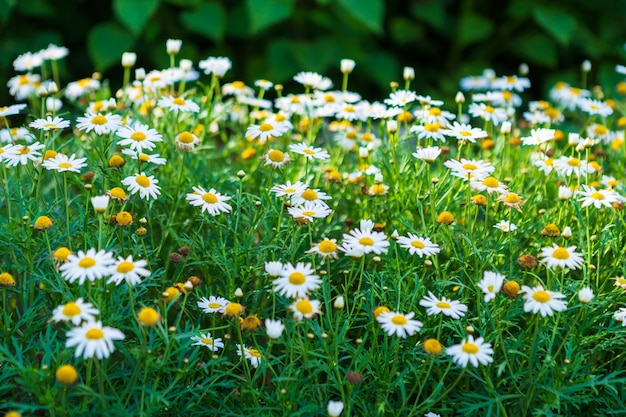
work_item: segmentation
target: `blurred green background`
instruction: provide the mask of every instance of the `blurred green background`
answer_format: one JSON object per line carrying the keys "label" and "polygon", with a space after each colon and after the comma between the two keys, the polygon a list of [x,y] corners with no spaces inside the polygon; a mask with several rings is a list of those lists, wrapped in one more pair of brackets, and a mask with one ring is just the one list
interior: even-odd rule
{"label": "blurred green background", "polygon": [[[233,60],[233,69],[226,74],[226,81],[241,80],[250,85],[259,77],[282,83],[289,89],[292,76],[303,70],[317,71],[332,78],[338,88],[341,82],[339,59],[352,58],[358,63],[348,86],[370,100],[380,100],[388,93],[390,81],[401,81],[403,65],[415,67],[417,76],[411,87],[419,93],[451,101],[461,76],[480,74],[486,66],[495,69],[498,75],[513,75],[522,61],[529,64],[533,98],[542,97],[557,78],[580,86],[580,65],[586,58],[592,62],[593,68],[589,78],[592,83],[614,83],[622,78],[614,69],[616,64],[626,64],[626,31],[622,16],[626,16],[626,0],[575,0],[558,2],[543,0],[482,1],[422,0],[387,1],[379,0],[130,0],[97,1],[75,0],[0,0],[0,81],[4,84],[15,73],[11,64],[19,54],[44,48],[50,43],[68,47],[71,54],[61,62],[64,83],[88,76],[95,70],[101,71],[114,90],[121,85],[122,71],[120,60],[123,51],[135,51],[138,55],[138,64],[147,70],[163,68],[169,64],[164,44],[168,38],[183,39],[183,46],[179,58],[189,58],[195,63],[209,56],[227,56]],[[0,104],[14,102],[4,87]]]}

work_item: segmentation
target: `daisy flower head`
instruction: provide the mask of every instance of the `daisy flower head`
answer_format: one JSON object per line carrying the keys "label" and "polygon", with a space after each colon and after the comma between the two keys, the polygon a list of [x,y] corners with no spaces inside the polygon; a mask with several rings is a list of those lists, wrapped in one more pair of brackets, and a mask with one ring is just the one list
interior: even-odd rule
{"label": "daisy flower head", "polygon": [[400,246],[408,250],[411,255],[417,254],[420,258],[424,256],[428,256],[436,254],[440,252],[440,249],[438,245],[433,243],[430,239],[421,237],[409,232],[407,237],[403,236],[399,236],[396,240]]}
{"label": "daisy flower head", "polygon": [[494,194],[492,193],[502,194],[506,192],[508,188],[507,186],[499,181],[494,177],[490,176],[480,180],[474,179],[470,181],[470,186],[478,192],[487,191],[489,195]]}
{"label": "daisy flower head", "polygon": [[585,97],[584,97],[577,100],[576,103],[580,110],[590,115],[599,115],[605,117],[607,117],[613,114],[613,109],[605,102],[600,101]]}
{"label": "daisy flower head", "polygon": [[322,282],[320,277],[314,274],[315,272],[311,265],[299,262],[294,266],[290,263],[284,264],[279,277],[273,281],[274,291],[284,296],[291,298],[305,298],[309,292],[318,289]]}
{"label": "daisy flower head", "polygon": [[283,269],[284,264],[283,266],[282,262],[276,261],[268,261],[270,262],[265,262],[264,268],[266,272],[270,277],[274,278],[280,276]]}
{"label": "daisy flower head", "polygon": [[120,115],[109,113],[105,113],[105,114],[88,111],[84,116],[77,118],[77,129],[78,129],[87,133],[93,131],[98,135],[105,135],[116,131],[122,124],[122,120]]}
{"label": "daisy flower head", "polygon": [[478,283],[478,287],[482,290],[485,295],[483,301],[488,302],[495,298],[496,294],[500,291],[504,282],[505,276],[496,272],[489,271],[485,271],[482,280]]}
{"label": "daisy flower head", "polygon": [[111,253],[104,250],[97,251],[93,247],[86,252],[80,251],[76,254],[69,254],[66,262],[59,267],[62,277],[72,283],[77,280],[81,285],[87,280],[93,282],[97,279],[99,279],[109,275],[110,266],[115,262]]}
{"label": "daisy flower head", "polygon": [[552,316],[554,311],[564,311],[567,307],[567,302],[562,299],[566,296],[559,292],[548,291],[543,289],[542,285],[538,285],[532,288],[524,285],[520,292],[524,294],[525,303],[524,308],[524,312],[540,313],[542,317],[548,316]]}
{"label": "daisy flower head", "polygon": [[378,321],[385,332],[390,336],[396,335],[402,338],[406,338],[407,336],[411,336],[420,331],[422,326],[422,322],[413,319],[416,313],[412,312],[405,314],[391,311],[389,312],[384,312],[377,317],[375,321]]}
{"label": "daisy flower head", "polygon": [[266,332],[269,337],[273,339],[279,339],[282,334],[285,328],[284,324],[279,320],[266,319],[265,324]]}
{"label": "daisy flower head", "polygon": [[587,304],[591,302],[594,297],[594,295],[593,290],[589,287],[583,287],[578,293],[578,297],[580,302],[583,304]]}
{"label": "daisy flower head", "polygon": [[262,356],[260,351],[256,349],[247,347],[241,344],[236,344],[237,348],[237,352],[238,356],[243,357],[250,362],[250,365],[255,368],[259,366],[262,361]]}
{"label": "daisy flower head", "polygon": [[30,161],[37,162],[40,160],[41,154],[40,150],[46,147],[45,145],[37,142],[27,145],[16,145],[10,148],[6,147],[8,146],[3,147],[3,158],[7,163],[8,166],[26,165]]}
{"label": "daisy flower head", "polygon": [[285,165],[289,163],[291,159],[288,153],[281,151],[277,149],[269,149],[262,158],[266,161],[264,165],[270,165],[274,168],[282,169]]}
{"label": "daisy flower head", "polygon": [[311,300],[307,298],[300,298],[295,301],[289,306],[289,310],[293,312],[294,316],[294,319],[300,321],[304,318],[308,319],[312,319],[316,314],[321,314],[321,302],[318,300]]}
{"label": "daisy flower head", "polygon": [[302,143],[292,144],[288,147],[290,151],[298,154],[303,155],[309,160],[315,159],[320,160],[325,160],[331,158],[328,152],[319,147],[315,147]]}
{"label": "daisy flower head", "polygon": [[63,58],[69,55],[69,51],[68,47],[58,46],[54,44],[49,44],[47,48],[40,50],[39,53],[44,60],[58,60]]}
{"label": "daisy flower head", "polygon": [[154,129],[151,128],[147,125],[137,122],[127,126],[123,126],[116,131],[116,135],[122,139],[117,144],[121,146],[127,146],[132,150],[139,152],[146,150],[153,150],[156,146],[156,142],[162,142],[162,137],[160,133]]}
{"label": "daisy flower head", "polygon": [[94,321],[94,315],[99,314],[99,310],[93,307],[94,306],[90,303],[83,302],[83,298],[79,298],[75,301],[66,303],[57,307],[53,310],[53,315],[52,319],[56,322],[63,321],[70,321],[77,327],[83,320],[88,321]]}
{"label": "daisy flower head", "polygon": [[27,52],[20,55],[13,61],[13,66],[15,71],[23,72],[27,71],[29,72],[36,68],[40,67],[43,63],[43,55],[39,52]]}
{"label": "daisy flower head", "polygon": [[165,165],[167,161],[166,159],[162,157],[158,154],[147,154],[140,152],[135,151],[131,149],[122,149],[122,153],[129,156],[134,160],[138,160],[142,163],[150,163],[156,165]]}
{"label": "daisy flower head", "polygon": [[145,260],[133,260],[132,254],[127,257],[128,258],[118,257],[118,259],[110,268],[109,274],[111,275],[106,284],[113,282],[118,286],[123,281],[125,281],[132,286],[140,283],[142,278],[148,276],[152,273],[144,267],[149,263]]}
{"label": "daisy flower head", "polygon": [[576,246],[562,247],[554,243],[552,247],[544,247],[539,255],[541,261],[546,263],[547,267],[552,269],[557,268],[563,268],[576,269],[580,268],[583,262],[582,254],[575,251]]}
{"label": "daisy flower head", "polygon": [[332,87],[332,83],[331,80],[315,72],[305,71],[296,74],[292,79],[307,88],[311,88],[317,90],[326,90]]}
{"label": "daisy flower head", "polygon": [[307,187],[305,190],[300,193],[293,196],[292,199],[292,205],[298,205],[308,203],[318,203],[328,206],[324,201],[329,200],[333,197],[328,196],[325,192],[323,192],[318,189],[312,189]]}
{"label": "daisy flower head", "polygon": [[457,122],[454,122],[452,126],[449,126],[447,131],[445,135],[456,138],[458,140],[467,141],[473,143],[478,139],[486,138],[488,135],[488,133],[482,129],[473,127],[471,125]]}
{"label": "daisy flower head", "polygon": [[48,115],[46,118],[37,119],[29,123],[29,127],[36,129],[45,131],[58,130],[66,128],[70,126],[70,122],[58,116],[53,117]]}
{"label": "daisy flower head", "polygon": [[496,223],[493,227],[498,229],[502,231],[504,233],[506,233],[517,230],[517,226],[514,224],[507,220],[501,220],[500,222]]}
{"label": "daisy flower head", "polygon": [[581,197],[577,200],[582,202],[581,207],[585,207],[593,205],[595,208],[599,209],[603,206],[611,208],[613,203],[618,202],[623,198],[615,191],[611,189],[603,190],[597,190],[593,187],[583,185],[583,190],[579,190],[575,193]]}
{"label": "daisy flower head", "polygon": [[175,145],[179,150],[184,151],[192,151],[195,147],[195,146],[200,144],[201,140],[194,134],[188,131],[184,131],[180,133],[175,137]]}
{"label": "daisy flower head", "polygon": [[191,187],[195,191],[186,195],[186,199],[194,206],[202,206],[202,212],[207,211],[210,215],[215,216],[219,215],[221,213],[227,213],[232,210],[232,206],[231,206],[225,202],[232,198],[229,196],[222,195],[213,188],[207,191],[202,187]]}
{"label": "daisy flower head", "polygon": [[515,75],[505,76],[497,78],[493,82],[493,89],[510,90],[514,90],[522,93],[525,89],[530,88],[530,80],[525,77],[519,77]]}
{"label": "daisy flower head", "polygon": [[41,84],[41,75],[28,73],[26,74],[16,75],[7,81],[7,85],[9,88],[9,93],[19,101],[24,100],[36,94],[36,90]]}
{"label": "daisy flower head", "polygon": [[438,299],[433,293],[429,291],[429,295],[420,300],[419,305],[427,308],[427,315],[433,315],[441,313],[447,316],[457,319],[463,317],[468,309],[466,305],[462,304],[456,300],[451,300],[444,297]]}
{"label": "daisy flower head", "polygon": [[337,251],[338,247],[335,239],[324,238],[321,242],[314,244],[312,248],[305,252],[308,253],[313,253],[319,255],[322,259],[331,258],[338,259]]}
{"label": "daisy flower head", "polygon": [[185,99],[179,96],[178,97],[168,96],[160,99],[157,104],[160,107],[168,110],[176,114],[185,112],[198,113],[200,109],[199,105],[191,100]]}
{"label": "daisy flower head", "polygon": [[201,298],[201,301],[197,302],[198,307],[202,309],[204,313],[210,314],[215,313],[224,314],[226,306],[230,303],[230,301],[222,297],[211,295],[208,299],[204,297]]}
{"label": "daisy flower head", "polygon": [[499,195],[497,200],[503,203],[505,207],[513,208],[521,212],[521,206],[524,202],[523,198],[519,194],[507,191]]}
{"label": "daisy flower head", "polygon": [[133,195],[139,192],[140,198],[148,200],[151,199],[156,199],[160,194],[160,187],[157,185],[159,181],[152,176],[147,176],[143,171],[142,173],[129,176],[120,181],[129,189],[129,192]]}
{"label": "daisy flower head", "polygon": [[495,125],[499,125],[508,118],[506,112],[503,108],[498,107],[494,107],[490,105],[483,103],[471,103],[469,107],[469,111],[470,115],[483,119],[485,121],[491,121]]}
{"label": "daisy flower head", "polygon": [[384,103],[390,106],[399,107],[403,107],[416,100],[418,96],[415,92],[408,90],[398,90],[390,94],[390,96],[384,100]]}
{"label": "daisy flower head", "polygon": [[107,358],[114,350],[114,346],[113,342],[117,340],[122,340],[126,337],[120,330],[107,326],[103,326],[101,322],[97,321],[89,321],[83,323],[82,327],[77,327],[72,329],[67,332],[66,348],[76,347],[75,357],[79,357],[82,355],[85,360],[94,356],[99,359]]}
{"label": "daisy flower head", "polygon": [[467,339],[463,339],[460,344],[451,346],[446,349],[448,355],[452,356],[455,363],[465,368],[470,363],[477,368],[479,364],[486,365],[494,361],[492,357],[493,351],[491,343],[486,343],[482,337],[474,339],[473,335],[468,335]]}
{"label": "daisy flower head", "polygon": [[623,276],[617,276],[615,279],[614,286],[617,286],[625,290],[626,290],[626,278]]}
{"label": "daisy flower head", "polygon": [[258,139],[259,143],[262,144],[266,143],[269,140],[280,137],[287,132],[287,128],[285,124],[267,120],[260,124],[254,124],[248,127],[245,134],[246,138],[253,139]]}
{"label": "daisy flower head", "polygon": [[277,197],[288,196],[289,198],[302,193],[308,188],[307,184],[301,183],[303,182],[298,181],[292,184],[291,181],[287,181],[285,184],[275,185],[269,191],[275,193]]}
{"label": "daisy flower head", "polygon": [[68,83],[65,89],[65,95],[69,100],[74,101],[81,97],[96,91],[96,90],[100,89],[101,85],[100,81],[94,78],[89,77]]}
{"label": "daisy flower head", "polygon": [[196,342],[191,345],[194,346],[202,346],[208,348],[210,351],[215,352],[219,351],[219,349],[224,347],[224,344],[221,338],[212,338],[211,333],[207,332],[206,334],[201,334],[198,336],[192,336],[191,340]]}
{"label": "daisy flower head", "polygon": [[287,209],[289,214],[298,222],[302,222],[302,223],[314,221],[315,218],[325,218],[330,215],[332,211],[325,203],[316,201],[312,202],[307,201],[300,205],[294,207],[290,207]]}
{"label": "daisy flower head", "polygon": [[434,162],[441,153],[441,148],[437,146],[431,146],[433,147],[419,148],[415,153],[411,154],[417,159],[422,160],[430,164]]}
{"label": "daisy flower head", "polygon": [[541,128],[539,129],[532,129],[530,135],[531,136],[523,137],[521,139],[523,145],[532,145],[537,146],[554,139],[556,131],[555,129],[549,129]]}
{"label": "daisy flower head", "polygon": [[82,168],[88,165],[85,162],[87,158],[76,158],[74,153],[68,158],[65,154],[57,153],[55,157],[45,160],[42,165],[48,170],[54,170],[60,172],[74,172],[79,173],[81,168]]}
{"label": "daisy flower head", "polygon": [[350,253],[363,254],[374,253],[378,255],[386,253],[390,244],[386,235],[382,232],[373,231],[373,223],[369,220],[361,220],[360,227],[352,230],[347,234],[343,233],[343,242],[340,248],[343,252]]}
{"label": "daisy flower head", "polygon": [[418,139],[431,139],[435,141],[440,141],[445,142],[445,136],[448,131],[442,128],[441,124],[438,122],[433,123],[427,123],[423,125],[417,125],[410,128],[410,133],[415,134]]}
{"label": "daisy flower head", "polygon": [[478,180],[483,180],[489,176],[489,174],[495,171],[495,167],[492,166],[491,163],[480,160],[468,160],[462,157],[459,161],[452,159],[445,162],[444,165],[452,171],[452,175],[460,178],[469,180],[473,179]]}
{"label": "daisy flower head", "polygon": [[223,77],[228,70],[232,67],[232,62],[229,58],[225,57],[208,57],[207,59],[199,61],[198,67],[203,70],[206,75],[213,74],[218,77]]}

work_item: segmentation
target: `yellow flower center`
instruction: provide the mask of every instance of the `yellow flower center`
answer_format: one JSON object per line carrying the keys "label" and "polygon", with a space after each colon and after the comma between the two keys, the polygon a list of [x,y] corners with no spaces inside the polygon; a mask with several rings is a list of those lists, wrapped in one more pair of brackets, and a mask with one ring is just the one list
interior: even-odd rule
{"label": "yellow flower center", "polygon": [[321,242],[320,243],[318,247],[321,253],[331,253],[336,251],[337,245],[333,242],[330,240],[325,240]]}
{"label": "yellow flower center", "polygon": [[343,110],[345,111],[343,112],[353,113],[355,112],[355,108],[353,106],[347,105],[349,106],[345,106]]}
{"label": "yellow flower center", "polygon": [[218,202],[219,201],[215,194],[211,193],[205,193],[202,197],[203,201],[204,201],[209,204],[214,204]]}
{"label": "yellow flower center", "polygon": [[96,115],[98,116],[93,117],[91,121],[93,125],[103,125],[107,123],[107,118],[101,115]]}
{"label": "yellow flower center", "polygon": [[249,348],[248,351],[248,353],[252,356],[257,357],[255,358],[260,358],[261,356],[261,354],[259,350],[253,348]]}
{"label": "yellow flower center", "polygon": [[472,343],[467,342],[461,347],[462,351],[468,354],[476,354],[480,351],[479,350],[478,346]]}
{"label": "yellow flower center", "polygon": [[397,325],[402,326],[407,324],[407,320],[405,316],[401,315],[395,315],[391,320],[391,322]]}
{"label": "yellow flower center", "polygon": [[90,257],[84,257],[78,262],[78,266],[82,268],[87,269],[92,267],[96,265],[96,260]]}
{"label": "yellow flower center", "polygon": [[334,96],[330,94],[326,94],[324,97],[324,101],[328,103],[330,103],[335,102],[335,98]]}
{"label": "yellow flower center", "polygon": [[300,272],[293,272],[289,277],[288,279],[291,285],[301,285],[305,283],[306,279],[305,275]]}
{"label": "yellow flower center", "polygon": [[213,340],[208,338],[201,338],[201,342],[204,344],[211,345],[213,345]]}
{"label": "yellow flower center", "polygon": [[495,108],[491,106],[486,106],[484,110],[487,113],[493,113],[495,112]]}
{"label": "yellow flower center", "polygon": [[303,211],[302,214],[303,216],[307,216],[310,217],[314,215],[316,213],[313,211]]}
{"label": "yellow flower center", "polygon": [[101,329],[95,328],[91,328],[93,329],[90,329],[86,332],[85,337],[90,340],[98,340],[103,338],[104,337],[104,333]]}
{"label": "yellow flower center", "polygon": [[45,128],[49,128],[47,129],[53,128],[57,125],[54,123],[46,123],[42,126]]}
{"label": "yellow flower center", "polygon": [[429,110],[429,114],[432,116],[438,116],[442,114],[442,112],[439,108],[435,107],[434,107]]}
{"label": "yellow flower center", "polygon": [[471,137],[472,136],[472,132],[470,131],[464,130],[459,132],[461,136],[467,137]]}
{"label": "yellow flower center", "polygon": [[573,158],[575,157],[571,158],[570,158],[567,163],[570,166],[576,167],[580,166],[580,160],[577,158]]}
{"label": "yellow flower center", "polygon": [[551,297],[549,293],[547,291],[543,290],[537,290],[533,295],[533,299],[538,302],[543,303],[550,301]]}
{"label": "yellow flower center", "polygon": [[510,101],[512,97],[512,93],[508,91],[503,91],[502,94],[503,99],[506,101]]}
{"label": "yellow flower center", "polygon": [[449,303],[443,301],[439,301],[436,303],[436,307],[444,309],[448,309],[452,307],[451,306]]}
{"label": "yellow flower center", "polygon": [[238,303],[230,302],[225,308],[225,314],[228,315],[235,315],[240,314],[242,313],[244,309],[242,305]]}
{"label": "yellow flower center", "polygon": [[185,105],[185,100],[182,98],[178,97],[172,100],[172,104],[179,106],[181,106]]}
{"label": "yellow flower center", "polygon": [[438,132],[440,128],[440,127],[439,123],[428,123],[424,125],[424,130],[430,132]]}
{"label": "yellow flower center", "polygon": [[214,302],[210,302],[208,305],[208,307],[213,309],[220,308],[221,306],[221,304]]}
{"label": "yellow flower center", "polygon": [[141,153],[138,155],[138,159],[143,162],[147,162],[151,160],[150,156],[149,156],[145,154]]}
{"label": "yellow flower center", "polygon": [[490,293],[494,291],[494,285],[491,285],[487,286],[488,293],[489,291]]}
{"label": "yellow flower center", "polygon": [[74,165],[68,162],[61,162],[63,163],[59,163],[58,166],[59,168],[66,169],[70,168]]}
{"label": "yellow flower center", "polygon": [[570,255],[566,248],[562,248],[564,247],[559,247],[554,250],[552,254],[552,257],[560,260],[564,260],[569,259]]}
{"label": "yellow flower center", "polygon": [[68,256],[72,253],[71,252],[68,248],[64,247],[59,247],[54,253],[54,257],[60,261],[66,261]]}
{"label": "yellow flower center", "polygon": [[385,187],[383,184],[374,184],[371,189],[371,194],[378,195],[382,195],[386,192]]}
{"label": "yellow flower center", "polygon": [[347,132],[345,135],[346,138],[352,140],[356,140],[358,135],[357,134],[355,131],[349,131],[351,132]]}
{"label": "yellow flower center", "polygon": [[498,180],[493,177],[488,177],[481,183],[485,186],[489,188],[495,188],[499,187],[500,184],[499,184]]}
{"label": "yellow flower center", "polygon": [[418,249],[423,249],[425,247],[424,243],[418,240],[413,240],[411,243],[412,246]]}
{"label": "yellow flower center", "polygon": [[242,89],[246,86],[245,85],[242,81],[235,81],[231,83],[231,86],[235,89]]}
{"label": "yellow flower center", "polygon": [[505,202],[511,204],[516,204],[520,202],[521,201],[520,197],[516,194],[514,193],[509,193],[505,198]]}
{"label": "yellow flower center", "polygon": [[304,315],[307,315],[312,313],[313,311],[313,307],[311,303],[307,300],[301,300],[296,303],[296,310]]}
{"label": "yellow flower center", "polygon": [[138,319],[141,324],[148,326],[153,326],[158,322],[159,318],[159,313],[155,309],[148,307],[143,307],[138,314]]}
{"label": "yellow flower center", "polygon": [[474,164],[470,163],[466,163],[462,165],[462,168],[465,170],[476,170],[477,168],[478,167]]}
{"label": "yellow flower center", "polygon": [[136,183],[142,187],[146,188],[150,186],[150,180],[144,175],[140,175],[136,177]]}
{"label": "yellow flower center", "polygon": [[268,156],[271,161],[274,162],[278,163],[283,161],[285,157],[283,152],[279,150],[271,150],[273,151],[269,152]]}
{"label": "yellow flower center", "polygon": [[186,131],[181,133],[178,136],[178,141],[187,144],[191,143],[194,141],[194,137],[192,133]]}
{"label": "yellow flower center", "polygon": [[597,125],[594,129],[594,133],[597,135],[604,135],[606,134],[608,130],[607,129],[604,125]]}
{"label": "yellow flower center", "polygon": [[116,270],[118,273],[125,274],[134,270],[135,268],[134,264],[125,260],[118,265]]}
{"label": "yellow flower center", "polygon": [[374,242],[372,238],[368,237],[363,237],[359,239],[359,244],[360,244],[364,246],[373,246],[374,244]]}
{"label": "yellow flower center", "polygon": [[29,83],[28,77],[25,75],[21,75],[18,80],[18,84],[21,85],[25,85]]}
{"label": "yellow flower center", "polygon": [[130,137],[133,140],[139,142],[144,140],[148,137],[145,134],[145,133],[137,131],[138,132],[133,132]]}
{"label": "yellow flower center", "polygon": [[64,307],[62,311],[63,315],[67,317],[73,317],[81,313],[81,310],[79,306],[73,302],[68,302]]}
{"label": "yellow flower center", "polygon": [[308,201],[314,201],[318,199],[318,197],[317,193],[313,190],[305,190],[302,194],[302,198]]}
{"label": "yellow flower center", "polygon": [[268,132],[273,130],[274,128],[271,124],[267,123],[264,123],[259,126],[259,130],[262,132]]}
{"label": "yellow flower center", "polygon": [[311,155],[315,155],[315,151],[314,151],[310,149],[304,149],[303,152],[304,154]]}
{"label": "yellow flower center", "polygon": [[604,195],[602,193],[598,192],[593,192],[590,196],[590,198],[598,200],[602,200],[604,199]]}
{"label": "yellow flower center", "polygon": [[30,153],[30,148],[26,146],[22,146],[20,150],[18,152],[22,155],[26,155]]}

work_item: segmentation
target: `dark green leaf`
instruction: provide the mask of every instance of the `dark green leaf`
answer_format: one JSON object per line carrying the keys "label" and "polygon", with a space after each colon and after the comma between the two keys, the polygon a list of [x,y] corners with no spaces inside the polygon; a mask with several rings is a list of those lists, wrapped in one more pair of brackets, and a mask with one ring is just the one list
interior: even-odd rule
{"label": "dark green leaf", "polygon": [[446,11],[444,2],[440,1],[430,1],[428,2],[422,2],[418,4],[414,4],[410,9],[413,16],[427,24],[442,33],[447,33],[450,17]]}
{"label": "dark green leaf", "polygon": [[123,52],[127,52],[133,43],[133,37],[126,31],[118,25],[113,22],[106,22],[97,25],[91,29],[88,35],[87,40],[88,53],[98,71],[103,71],[120,61]]}
{"label": "dark green leaf", "polygon": [[385,11],[385,5],[383,0],[339,0],[338,4],[344,8],[347,12],[372,32],[377,33],[383,33],[383,22]]}
{"label": "dark green leaf", "polygon": [[567,12],[567,8],[536,7],[533,14],[537,23],[547,31],[560,43],[564,45],[568,44],[576,30],[577,22],[575,18]]}
{"label": "dark green leaf", "polygon": [[226,18],[222,5],[215,3],[207,3],[193,10],[188,11],[181,13],[181,20],[184,26],[188,29],[215,41],[221,41],[224,35]]}
{"label": "dark green leaf", "polygon": [[492,34],[494,25],[490,20],[477,14],[465,14],[459,22],[459,36],[461,44],[465,46],[487,38]]}
{"label": "dark green leaf", "polygon": [[555,43],[551,39],[544,35],[540,34],[531,34],[517,39],[514,43],[516,46],[517,54],[522,58],[528,61],[529,64],[533,63],[552,68],[556,66],[557,62],[557,49]]}
{"label": "dark green leaf", "polygon": [[135,35],[139,34],[152,15],[157,9],[160,3],[160,0],[114,0],[113,5],[113,9],[116,16],[119,21]]}
{"label": "dark green leaf", "polygon": [[261,31],[291,16],[293,12],[294,0],[246,0],[246,6],[248,14],[250,18],[251,31],[254,33]]}
{"label": "dark green leaf", "polygon": [[423,26],[404,17],[396,17],[391,21],[390,30],[392,39],[396,42],[401,45],[419,41],[424,35],[424,30]]}
{"label": "dark green leaf", "polygon": [[203,0],[165,0],[167,3],[174,4],[174,5],[186,7],[187,6],[200,6],[203,2]]}

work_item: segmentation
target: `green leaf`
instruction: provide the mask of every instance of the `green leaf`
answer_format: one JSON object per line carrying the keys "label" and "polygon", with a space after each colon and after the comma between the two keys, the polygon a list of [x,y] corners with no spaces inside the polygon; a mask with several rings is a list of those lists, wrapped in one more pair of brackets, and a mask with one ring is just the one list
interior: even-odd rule
{"label": "green leaf", "polygon": [[251,32],[256,33],[273,25],[291,16],[293,12],[294,0],[246,0],[246,8],[250,18]]}
{"label": "green leaf", "polygon": [[425,31],[423,25],[421,25],[404,17],[394,17],[390,25],[390,32],[393,40],[400,45],[404,45],[421,40],[424,36]]}
{"label": "green leaf", "polygon": [[542,34],[530,34],[517,39],[512,44],[516,45],[517,54],[522,58],[528,61],[528,63],[533,63],[545,66],[553,69],[557,63],[557,49],[554,41]]}
{"label": "green leaf", "polygon": [[221,41],[224,35],[226,18],[224,10],[220,4],[214,3],[207,3],[193,10],[187,11],[181,13],[181,20],[184,26],[191,31],[195,32],[215,41]]}
{"label": "green leaf", "polygon": [[459,22],[459,35],[460,41],[463,46],[468,45],[487,38],[492,34],[494,25],[490,20],[479,15],[475,14],[465,14]]}
{"label": "green leaf", "polygon": [[561,9],[545,7],[539,7],[534,9],[533,15],[537,23],[549,32],[557,41],[563,45],[567,45],[576,31],[577,23],[576,19],[571,15],[565,11],[565,8]]}
{"label": "green leaf", "polygon": [[442,1],[431,1],[427,2],[421,2],[418,4],[413,4],[410,9],[412,15],[440,32],[449,35],[450,16],[445,9],[445,3]]}
{"label": "green leaf", "polygon": [[97,25],[91,29],[88,35],[87,40],[88,53],[94,64],[97,71],[104,71],[114,64],[119,62],[123,53],[129,50],[133,43],[133,38],[130,34],[117,24],[113,22],[106,22]]}
{"label": "green leaf", "polygon": [[352,16],[372,32],[379,34],[383,32],[383,22],[385,10],[385,6],[383,0],[339,0],[338,4]]}
{"label": "green leaf", "polygon": [[113,5],[114,12],[118,20],[135,35],[139,34],[152,15],[156,10],[160,4],[160,0],[114,0]]}

